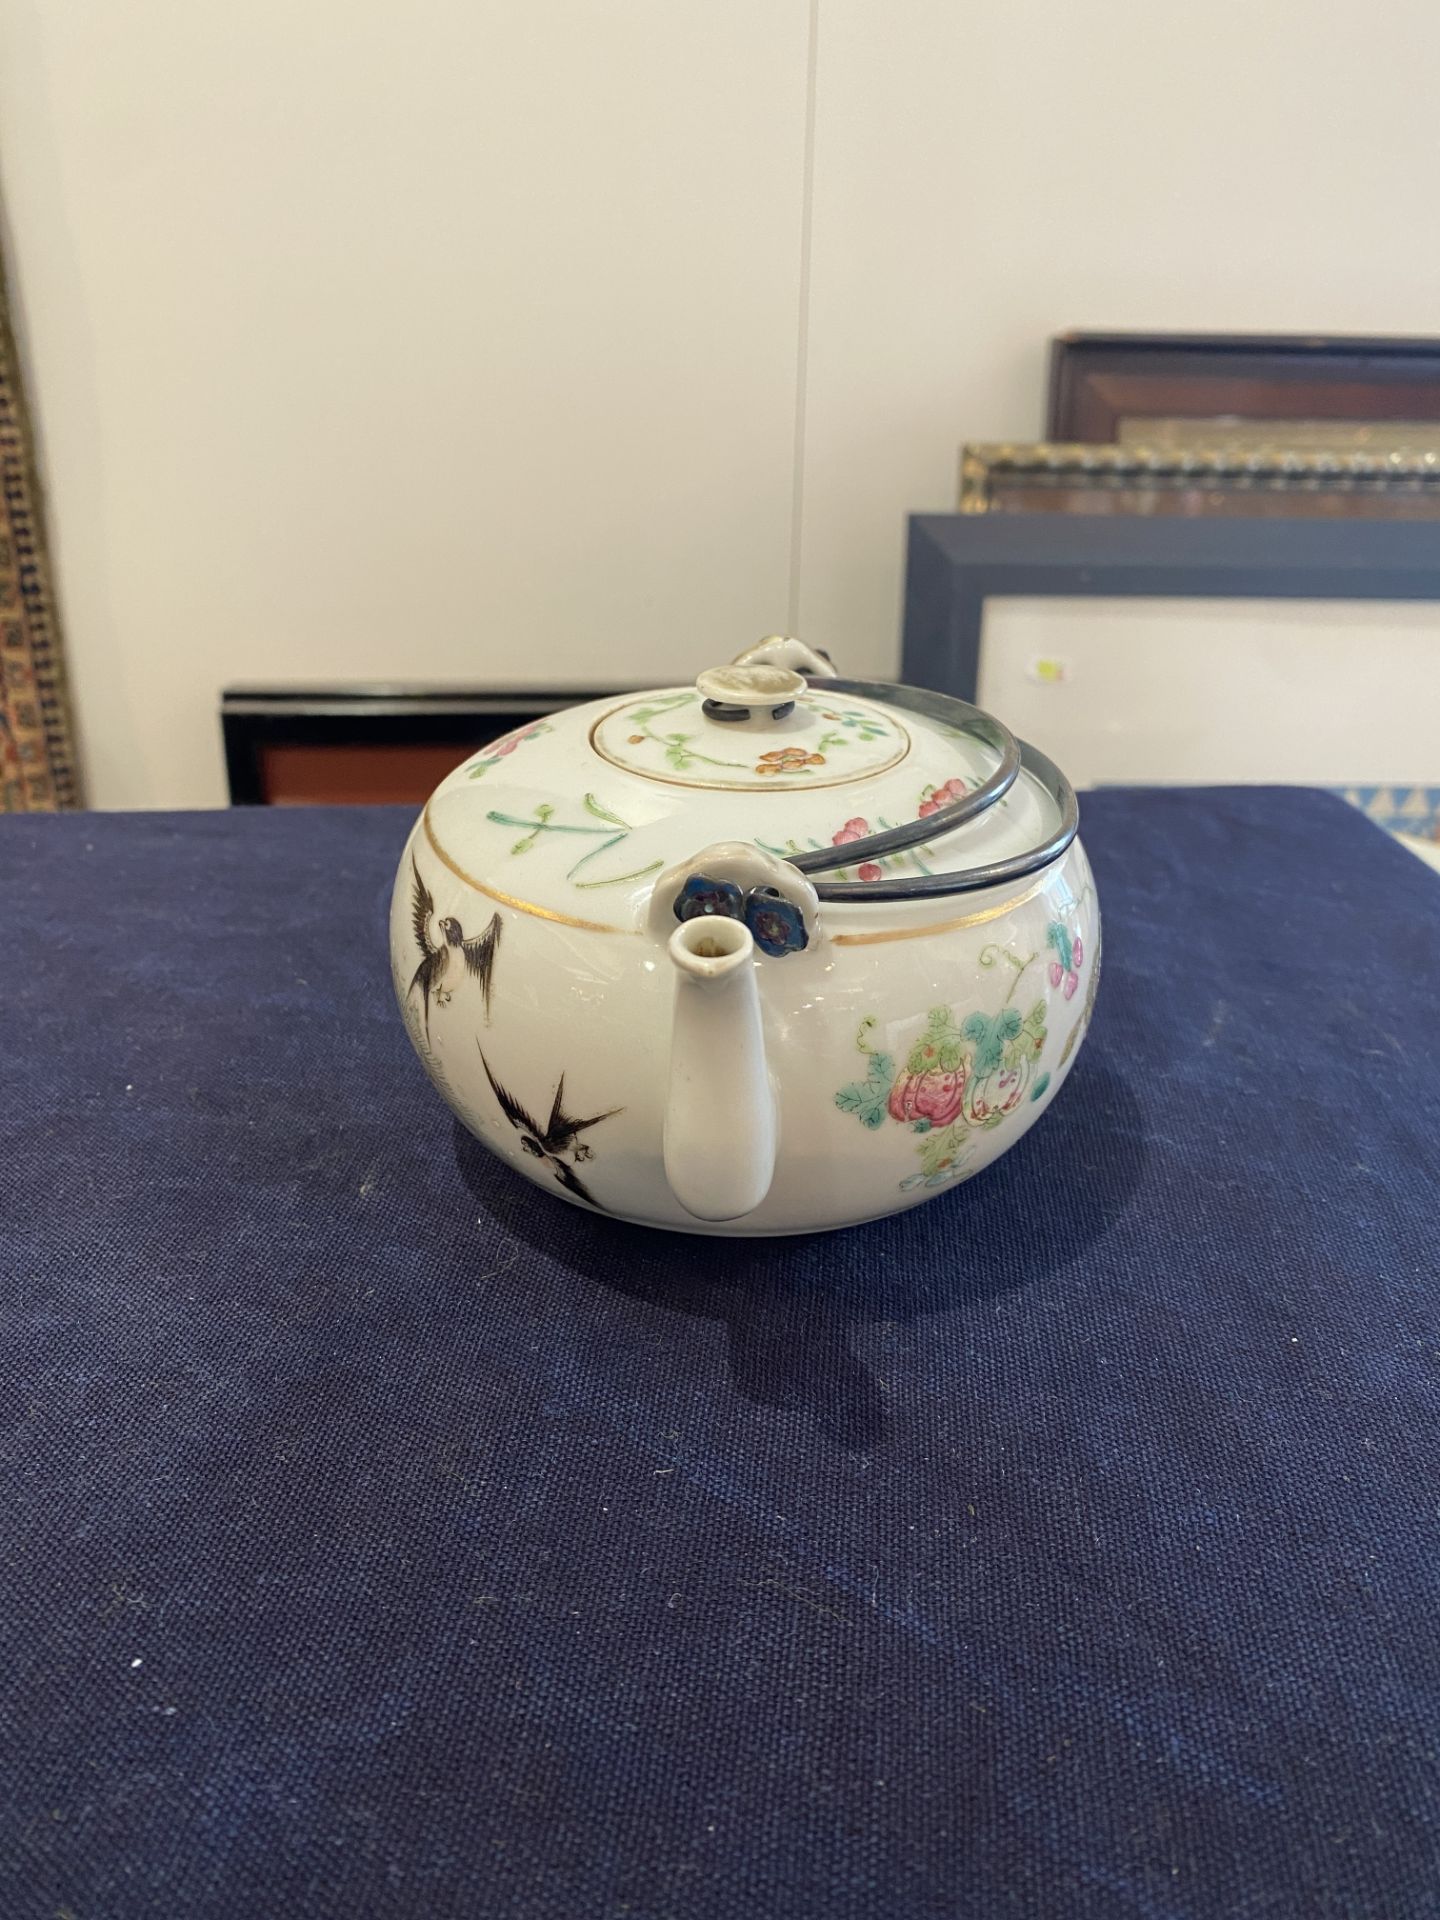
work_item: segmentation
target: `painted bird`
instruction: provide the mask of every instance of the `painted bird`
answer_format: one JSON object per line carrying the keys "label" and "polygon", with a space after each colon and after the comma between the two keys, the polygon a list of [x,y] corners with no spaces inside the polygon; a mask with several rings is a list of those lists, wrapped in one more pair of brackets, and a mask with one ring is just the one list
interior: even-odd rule
{"label": "painted bird", "polygon": [[522,1149],[528,1154],[549,1164],[560,1184],[589,1204],[603,1210],[563,1156],[569,1153],[576,1162],[588,1161],[594,1156],[589,1145],[577,1140],[580,1133],[619,1112],[618,1107],[582,1120],[568,1115],[563,1108],[564,1074],[560,1078],[554,1096],[549,1122],[543,1129],[495,1077],[481,1048],[480,1057],[495,1097],[510,1124],[520,1133]]}
{"label": "painted bird", "polygon": [[467,940],[459,922],[450,915],[439,920],[438,929],[442,937],[441,945],[431,945],[428,928],[434,909],[433,896],[421,878],[412,853],[412,925],[422,958],[408,989],[407,998],[419,987],[423,996],[426,1039],[432,994],[437,1005],[447,1005],[466,971],[478,978],[488,1019],[493,971],[502,929],[500,914],[494,914],[484,932]]}

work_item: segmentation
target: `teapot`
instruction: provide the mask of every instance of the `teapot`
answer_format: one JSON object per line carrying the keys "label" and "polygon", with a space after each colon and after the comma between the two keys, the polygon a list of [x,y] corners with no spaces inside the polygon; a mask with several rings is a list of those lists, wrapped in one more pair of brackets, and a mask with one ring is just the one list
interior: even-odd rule
{"label": "teapot", "polygon": [[1100,970],[1100,913],[1070,784],[1049,759],[977,707],[949,695],[840,676],[826,655],[777,635],[683,685],[580,705],[518,729],[471,755],[433,793],[410,834],[395,879],[390,930],[393,985],[409,1035],[436,1088],[473,1135],[547,1194],[636,1223],[691,1232],[767,1235],[840,1228],[921,1203],[979,1174],[1044,1114],[1070,1071],[1091,1017]]}

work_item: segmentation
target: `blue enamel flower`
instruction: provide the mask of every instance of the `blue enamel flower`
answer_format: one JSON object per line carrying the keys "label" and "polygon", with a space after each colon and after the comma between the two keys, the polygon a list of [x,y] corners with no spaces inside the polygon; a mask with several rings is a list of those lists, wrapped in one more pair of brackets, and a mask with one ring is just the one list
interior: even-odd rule
{"label": "blue enamel flower", "polygon": [[700,874],[688,877],[674,903],[675,918],[682,922],[705,916],[741,918],[743,913],[743,897],[741,889],[732,883]]}
{"label": "blue enamel flower", "polygon": [[801,911],[774,888],[754,888],[746,897],[744,913],[745,922],[762,952],[773,957],[802,950],[809,944]]}

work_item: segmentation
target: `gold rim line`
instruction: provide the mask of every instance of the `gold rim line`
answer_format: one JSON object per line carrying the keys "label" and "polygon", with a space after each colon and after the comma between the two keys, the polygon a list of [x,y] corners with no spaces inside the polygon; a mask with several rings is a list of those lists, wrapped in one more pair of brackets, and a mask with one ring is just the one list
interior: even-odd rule
{"label": "gold rim line", "polygon": [[871,779],[892,771],[911,755],[914,743],[909,731],[898,721],[888,721],[903,742],[900,750],[891,760],[853,775],[842,772],[824,780],[794,780],[792,784],[773,783],[765,785],[741,782],[686,780],[647,770],[617,758],[602,745],[597,736],[600,728],[635,702],[636,696],[631,696],[600,716],[589,729],[588,742],[596,755],[610,765],[634,777],[687,790],[777,794],[793,794],[818,791]]}
{"label": "gold rim line", "polygon": [[[837,946],[856,946],[935,936],[989,923],[1027,904],[1044,889],[1050,876],[1042,875],[1025,891],[999,904],[937,923],[865,933],[839,933],[829,936],[830,944]],[[439,860],[465,884],[501,904],[528,915],[586,931],[625,935],[639,935],[644,929],[595,922],[522,900],[476,879],[448,854],[435,837],[427,804],[420,818],[428,845]]]}
{"label": "gold rim line", "polygon": [[930,923],[923,926],[888,929],[871,933],[839,933],[829,936],[831,945],[852,946],[883,943],[938,935],[984,924],[1002,917],[1034,899],[1046,886],[1049,876],[1043,875],[1024,892],[996,905],[938,923]]}
{"label": "gold rim line", "polygon": [[438,859],[458,878],[473,889],[502,904],[522,913],[582,930],[602,933],[639,935],[639,927],[623,927],[576,917],[520,899],[478,880],[458,864],[438,842],[432,826],[427,801],[421,820],[427,842]]}

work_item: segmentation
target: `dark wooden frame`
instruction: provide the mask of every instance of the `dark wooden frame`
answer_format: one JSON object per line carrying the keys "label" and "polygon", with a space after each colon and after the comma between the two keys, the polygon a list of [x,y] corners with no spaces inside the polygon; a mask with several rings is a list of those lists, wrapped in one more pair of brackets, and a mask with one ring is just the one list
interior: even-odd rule
{"label": "dark wooden frame", "polygon": [[1330,521],[959,514],[913,516],[909,522],[902,677],[908,683],[976,700],[985,603],[1000,596],[1099,596],[1369,600],[1440,600],[1440,524],[1421,521],[1357,520]]}
{"label": "dark wooden frame", "polygon": [[1103,442],[1116,440],[1121,419],[1170,417],[1363,421],[1440,421],[1440,340],[1420,338],[1312,337],[1272,335],[1157,335],[1071,332],[1051,340],[1046,438],[1051,441]]}
{"label": "dark wooden frame", "polygon": [[379,747],[457,742],[470,749],[561,709],[600,698],[622,698],[631,688],[577,689],[442,689],[397,685],[352,685],[297,689],[235,686],[222,691],[221,722],[231,805],[266,804],[263,775],[264,749],[274,745]]}

